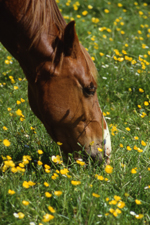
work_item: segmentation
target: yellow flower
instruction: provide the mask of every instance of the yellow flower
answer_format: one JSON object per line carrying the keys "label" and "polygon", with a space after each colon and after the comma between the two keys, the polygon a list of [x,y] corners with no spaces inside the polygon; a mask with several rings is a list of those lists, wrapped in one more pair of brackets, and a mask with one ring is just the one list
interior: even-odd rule
{"label": "yellow flower", "polygon": [[51,157],[53,162],[56,163],[61,164],[63,162],[61,156],[57,155],[58,156],[53,156]]}
{"label": "yellow flower", "polygon": [[127,150],[130,151],[133,149],[129,146],[127,146]]}
{"label": "yellow flower", "polygon": [[142,139],[141,144],[142,146],[146,146],[146,144]]}
{"label": "yellow flower", "polygon": [[143,15],[143,12],[141,11],[139,11],[139,15]]}
{"label": "yellow flower", "polygon": [[76,181],[72,180],[71,183],[72,185],[76,186],[81,184],[81,181]]}
{"label": "yellow flower", "polygon": [[92,56],[91,58],[94,62],[95,61],[95,57]]}
{"label": "yellow flower", "polygon": [[147,106],[149,105],[149,102],[148,101],[144,101],[144,105]]}
{"label": "yellow flower", "polygon": [[132,175],[133,174],[137,173],[136,169],[134,167],[131,171]]}
{"label": "yellow flower", "polygon": [[59,142],[57,142],[57,145],[61,146],[63,143]]}
{"label": "yellow flower", "polygon": [[85,164],[85,162],[78,160],[76,160],[77,164],[81,165],[82,166],[86,165]]}
{"label": "yellow flower", "polygon": [[121,214],[121,210],[117,208],[116,211],[117,214]]}
{"label": "yellow flower", "polygon": [[98,198],[100,197],[100,195],[95,193],[92,193],[92,196]]}
{"label": "yellow flower", "polygon": [[22,116],[23,115],[21,110],[19,108],[16,112],[16,113],[18,116]]}
{"label": "yellow flower", "polygon": [[95,175],[96,178],[97,176],[97,179],[102,181],[103,179],[104,181],[104,177],[99,175]]}
{"label": "yellow flower", "polygon": [[106,165],[105,170],[105,172],[109,174],[113,172],[113,167],[109,165]]}
{"label": "yellow flower", "polygon": [[30,186],[27,181],[24,181],[22,185],[23,185],[24,188],[29,188]]}
{"label": "yellow flower", "polygon": [[6,65],[10,64],[10,61],[9,60],[5,60],[5,64],[8,64]]}
{"label": "yellow flower", "polygon": [[48,192],[45,192],[45,196],[48,198],[52,197],[52,194]]}
{"label": "yellow flower", "polygon": [[53,219],[54,219],[54,216],[50,214],[46,214],[43,216],[43,220],[41,221],[46,222],[48,222]]}
{"label": "yellow flower", "polygon": [[26,206],[29,205],[29,202],[24,200],[23,199],[22,204]]}
{"label": "yellow flower", "polygon": [[109,13],[109,10],[107,9],[104,10],[105,13]]}
{"label": "yellow flower", "polygon": [[98,151],[101,152],[104,150],[101,148],[97,148]]}
{"label": "yellow flower", "polygon": [[130,131],[130,128],[128,127],[125,128],[127,129],[125,130]]}
{"label": "yellow flower", "polygon": [[86,16],[88,13],[88,11],[84,11],[83,10],[82,15]]}
{"label": "yellow flower", "polygon": [[121,7],[124,6],[120,3],[118,3],[118,7]]}
{"label": "yellow flower", "polygon": [[116,195],[115,194],[114,198],[116,201],[120,201],[121,199],[121,197]]}
{"label": "yellow flower", "polygon": [[42,162],[38,160],[37,164],[39,165],[39,166],[43,164]]}
{"label": "yellow flower", "polygon": [[10,111],[13,109],[9,107],[8,106],[7,110]]}
{"label": "yellow flower", "polygon": [[44,182],[44,185],[47,187],[50,185],[46,182]]}
{"label": "yellow flower", "polygon": [[38,154],[43,154],[43,151],[42,150],[38,150]]}
{"label": "yellow flower", "polygon": [[112,213],[114,213],[115,210],[111,208],[108,210]]}
{"label": "yellow flower", "polygon": [[135,215],[135,218],[138,219],[142,219],[144,215],[142,214],[138,214],[140,215]]}
{"label": "yellow flower", "polygon": [[140,139],[136,136],[134,136],[134,139],[136,140]]}
{"label": "yellow flower", "polygon": [[145,91],[141,88],[139,88],[139,92],[143,93]]}
{"label": "yellow flower", "polygon": [[25,102],[25,101],[22,97],[21,100],[20,98],[21,102]]}
{"label": "yellow flower", "polygon": [[115,200],[113,200],[108,203],[111,205],[116,205],[117,203],[117,201]]}
{"label": "yellow flower", "polygon": [[21,219],[23,219],[25,215],[21,212],[18,213],[18,218]]}
{"label": "yellow flower", "polygon": [[91,9],[93,8],[93,6],[89,5],[88,4],[88,8]]}
{"label": "yellow flower", "polygon": [[54,195],[58,196],[62,195],[62,191],[56,191],[55,190]]}
{"label": "yellow flower", "polygon": [[50,166],[46,164],[44,165],[45,169],[50,169]]}
{"label": "yellow flower", "polygon": [[123,144],[120,143],[120,147],[123,148]]}
{"label": "yellow flower", "polygon": [[48,210],[52,213],[55,213],[56,212],[54,208],[52,206],[48,206]]}
{"label": "yellow flower", "polygon": [[14,167],[12,167],[11,170],[12,173],[14,173],[18,172],[18,169]]}
{"label": "yellow flower", "polygon": [[136,199],[135,202],[138,206],[139,205],[142,204],[140,200]]}
{"label": "yellow flower", "polygon": [[10,144],[11,144],[9,140],[5,139],[4,138],[3,143],[6,147],[10,146]]}
{"label": "yellow flower", "polygon": [[99,21],[99,19],[94,17],[92,19],[93,24],[94,23],[98,23]]}
{"label": "yellow flower", "polygon": [[67,175],[68,172],[69,174],[69,170],[65,168],[63,169],[61,169],[60,172],[62,175]]}
{"label": "yellow flower", "polygon": [[15,191],[10,189],[8,190],[8,194],[12,195],[15,194]]}
{"label": "yellow flower", "polygon": [[17,90],[18,88],[18,86],[14,86],[14,90]]}
{"label": "yellow flower", "polygon": [[34,186],[36,183],[32,181],[28,181],[29,186]]}
{"label": "yellow flower", "polygon": [[117,205],[118,208],[124,208],[125,207],[125,203],[122,201],[120,201]]}
{"label": "yellow flower", "polygon": [[5,126],[3,126],[3,130],[7,130],[9,129]]}

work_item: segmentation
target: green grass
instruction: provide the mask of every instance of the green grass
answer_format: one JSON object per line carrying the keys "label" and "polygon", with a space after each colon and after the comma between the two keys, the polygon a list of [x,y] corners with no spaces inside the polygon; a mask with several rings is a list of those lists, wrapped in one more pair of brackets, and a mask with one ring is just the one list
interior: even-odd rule
{"label": "green grass", "polygon": [[[11,54],[0,44],[0,138],[0,223],[4,225],[34,224],[38,225],[45,224],[67,225],[80,224],[90,225],[101,224],[118,224],[122,225],[127,224],[150,224],[150,119],[150,23],[150,5],[147,5],[142,1],[121,0],[122,6],[119,8],[117,0],[104,1],[82,0],[78,6],[74,0],[69,2],[60,0],[58,5],[66,19],[68,23],[73,17],[76,21],[76,27],[79,38],[82,43],[88,50],[95,63],[99,73],[98,80],[98,88],[97,92],[100,104],[103,111],[106,116],[111,134],[112,148],[111,166],[113,167],[113,172],[109,175],[105,170],[105,165],[98,166],[89,159],[87,166],[82,166],[76,163],[70,154],[71,164],[65,159],[63,164],[54,163],[51,158],[54,155],[60,155],[59,146],[52,141],[41,122],[36,118],[30,109],[27,97],[27,82],[22,71],[14,58],[11,59],[12,63],[8,57]],[[49,222],[43,222],[43,215],[48,214],[54,215],[54,218]],[[22,169],[23,155],[32,157]],[[24,181],[34,181],[33,185],[23,187]],[[66,176],[61,174],[63,168],[67,168],[69,171]],[[10,146],[6,147],[2,142],[6,139],[10,141]],[[14,213],[18,213],[23,212],[24,217],[16,218]],[[79,185],[75,186],[70,183],[73,180],[82,182]],[[24,118],[17,115],[16,110],[21,109]],[[49,211],[47,206],[52,206],[55,210],[55,214]],[[121,198],[118,202],[112,201],[115,195]],[[142,214],[140,220],[131,213],[133,211],[138,215]],[[63,191],[60,196],[55,196],[55,191]],[[49,199],[45,195],[46,191],[53,195]],[[51,166],[50,171],[45,171],[46,164]],[[25,206],[22,202],[23,200],[28,201],[29,205]],[[12,170],[13,162],[15,163],[16,173]],[[43,155],[38,154],[38,149],[43,150]],[[83,10],[88,12],[87,16],[82,15]],[[10,190],[16,191],[12,195],[7,192]],[[141,205],[136,203],[135,199],[140,200]],[[18,104],[16,103],[22,99],[26,100]],[[48,187],[44,186],[44,182],[49,183]],[[94,198],[93,193],[100,195]],[[44,165],[38,165],[39,160]],[[88,5],[94,6],[89,10]],[[99,18],[97,21],[91,18]],[[137,173],[131,173],[132,169]],[[108,13],[104,10],[109,9]],[[18,89],[14,89],[16,85]],[[10,112],[7,108],[11,108]],[[134,139],[138,136],[138,140]],[[127,150],[130,146],[131,150]],[[8,158],[12,157],[12,161]],[[119,208],[120,204],[123,208]],[[116,211],[117,207],[120,211]],[[8,169],[5,165],[8,164]],[[73,6],[75,3],[77,7]]]}

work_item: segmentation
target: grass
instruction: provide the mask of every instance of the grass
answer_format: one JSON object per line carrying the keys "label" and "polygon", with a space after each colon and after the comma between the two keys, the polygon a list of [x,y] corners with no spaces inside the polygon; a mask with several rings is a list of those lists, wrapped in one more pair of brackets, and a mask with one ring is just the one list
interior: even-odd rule
{"label": "grass", "polygon": [[[1,109],[0,118],[0,203],[0,219],[2,225],[36,224],[40,225],[49,224],[73,225],[80,224],[90,225],[101,224],[150,224],[150,98],[150,44],[150,6],[140,0],[136,2],[127,0],[116,1],[97,1],[87,0],[76,2],[59,0],[58,5],[67,22],[74,18],[76,22],[76,27],[79,38],[82,43],[88,50],[99,72],[97,92],[100,104],[110,129],[113,150],[111,160],[112,173],[103,165],[93,164],[90,159],[86,166],[78,164],[70,154],[71,165],[65,159],[63,164],[60,157],[55,158],[51,156],[61,155],[58,145],[51,140],[42,124],[34,115],[30,109],[27,97],[27,82],[22,71],[15,59],[11,57],[9,52],[0,44],[0,105]],[[18,109],[22,110],[21,116],[16,113]],[[7,148],[4,144],[8,144],[9,140],[10,144]],[[80,181],[72,183],[72,181]]]}

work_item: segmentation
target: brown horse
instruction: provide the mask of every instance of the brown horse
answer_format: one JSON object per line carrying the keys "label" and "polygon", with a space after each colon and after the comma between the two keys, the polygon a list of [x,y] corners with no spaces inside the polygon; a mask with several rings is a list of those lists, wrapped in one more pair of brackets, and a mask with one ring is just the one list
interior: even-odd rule
{"label": "brown horse", "polygon": [[[107,125],[99,105],[96,91],[97,87],[96,78],[97,72],[94,64],[84,47],[80,44],[76,33],[74,20],[67,25],[56,4],[55,0],[0,0],[0,41],[11,54],[17,59],[25,74],[28,81],[28,95],[31,108],[35,114],[42,122],[50,135],[56,142],[58,141],[63,143],[61,147],[64,153],[78,152],[83,147],[86,153],[101,161],[104,155],[108,164],[111,150],[111,146],[110,137]],[[99,152],[99,148],[103,148],[103,153]]]}

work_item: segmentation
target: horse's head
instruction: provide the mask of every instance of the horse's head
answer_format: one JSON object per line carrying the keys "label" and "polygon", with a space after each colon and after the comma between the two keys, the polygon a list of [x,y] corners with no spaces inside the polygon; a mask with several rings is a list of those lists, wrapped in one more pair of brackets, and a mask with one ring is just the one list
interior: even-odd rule
{"label": "horse's head", "polygon": [[[99,105],[96,91],[97,87],[96,78],[96,69],[89,55],[79,42],[75,29],[74,22],[70,22],[65,28],[63,37],[58,43],[57,49],[55,49],[55,58],[52,63],[45,62],[43,74],[47,74],[46,79],[42,80],[39,78],[40,87],[42,87],[39,96],[40,111],[42,116],[42,120],[48,132],[55,141],[62,143],[61,149],[66,153],[77,152],[83,147],[86,153],[100,161],[105,155],[109,162],[109,159],[111,148],[110,138],[108,128]],[[100,152],[102,148],[104,153]]]}

